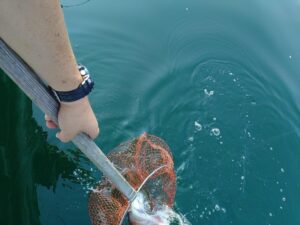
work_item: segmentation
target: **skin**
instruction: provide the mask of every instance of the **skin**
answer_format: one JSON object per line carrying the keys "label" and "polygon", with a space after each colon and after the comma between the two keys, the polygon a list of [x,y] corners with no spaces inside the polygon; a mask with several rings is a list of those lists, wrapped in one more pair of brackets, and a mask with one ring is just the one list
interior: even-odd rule
{"label": "skin", "polygon": [[[62,11],[58,0],[0,0],[0,37],[12,48],[32,67],[42,80],[54,89],[60,91],[69,91],[77,88],[82,81],[82,79],[77,67],[76,59],[72,50],[66,28]],[[85,97],[74,102],[61,102],[58,117],[58,125],[61,130],[56,136],[63,142],[68,142],[80,132],[84,132],[93,139],[99,134],[99,128],[97,120],[87,97]],[[58,126],[46,115],[45,117],[46,125],[50,128],[55,128]]]}

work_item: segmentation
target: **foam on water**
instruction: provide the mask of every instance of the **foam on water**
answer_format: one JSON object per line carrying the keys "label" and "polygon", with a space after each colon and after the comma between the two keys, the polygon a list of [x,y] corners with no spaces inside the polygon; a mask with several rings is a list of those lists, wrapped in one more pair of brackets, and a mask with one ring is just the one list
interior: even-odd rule
{"label": "foam on water", "polygon": [[142,193],[138,193],[136,199],[132,202],[130,210],[129,209],[130,220],[133,224],[144,225],[169,225],[175,223],[181,225],[190,225],[190,224],[184,216],[180,215],[167,206],[160,206],[160,208],[155,210],[156,211],[151,210],[151,207],[149,203],[145,197]]}

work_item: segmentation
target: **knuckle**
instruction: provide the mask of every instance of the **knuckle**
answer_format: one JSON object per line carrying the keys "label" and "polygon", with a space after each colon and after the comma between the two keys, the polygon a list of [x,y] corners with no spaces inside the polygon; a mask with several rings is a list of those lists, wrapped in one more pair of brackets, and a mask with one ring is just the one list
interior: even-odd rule
{"label": "knuckle", "polygon": [[66,137],[62,137],[60,140],[65,143],[70,141],[70,139]]}
{"label": "knuckle", "polygon": [[65,143],[69,142],[65,139],[61,138],[59,138],[61,142]]}
{"label": "knuckle", "polygon": [[59,136],[57,136],[60,141],[65,143],[70,141],[72,139],[72,135],[67,133],[63,131],[62,132],[57,135]]}
{"label": "knuckle", "polygon": [[64,141],[67,142],[68,142],[73,139],[73,135],[68,135],[64,137]]}

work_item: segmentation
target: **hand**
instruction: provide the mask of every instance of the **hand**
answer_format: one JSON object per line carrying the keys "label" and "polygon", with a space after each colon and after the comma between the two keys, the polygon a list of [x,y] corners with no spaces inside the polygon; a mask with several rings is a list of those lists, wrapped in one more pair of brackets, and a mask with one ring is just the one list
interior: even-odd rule
{"label": "hand", "polygon": [[78,134],[82,132],[86,133],[90,138],[94,139],[98,136],[99,132],[99,128],[98,123],[87,97],[78,100],[74,102],[61,102],[60,107],[58,114],[58,126],[54,123],[48,115],[45,115],[46,124],[48,128],[56,128],[58,127],[62,130],[56,134],[56,137],[63,142],[67,142],[71,140]]}

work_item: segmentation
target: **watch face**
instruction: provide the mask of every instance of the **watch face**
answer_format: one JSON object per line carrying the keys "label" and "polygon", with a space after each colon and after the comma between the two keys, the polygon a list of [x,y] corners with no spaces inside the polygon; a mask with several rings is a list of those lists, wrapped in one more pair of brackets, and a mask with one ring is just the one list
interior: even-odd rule
{"label": "watch face", "polygon": [[78,68],[83,80],[81,84],[84,85],[85,83],[90,84],[94,82],[91,79],[88,69],[82,65],[79,65]]}
{"label": "watch face", "polygon": [[80,72],[82,76],[86,75],[86,71],[84,70],[80,70]]}
{"label": "watch face", "polygon": [[89,75],[89,71],[88,70],[85,66],[81,65],[78,65],[78,69],[82,77],[83,76]]}

